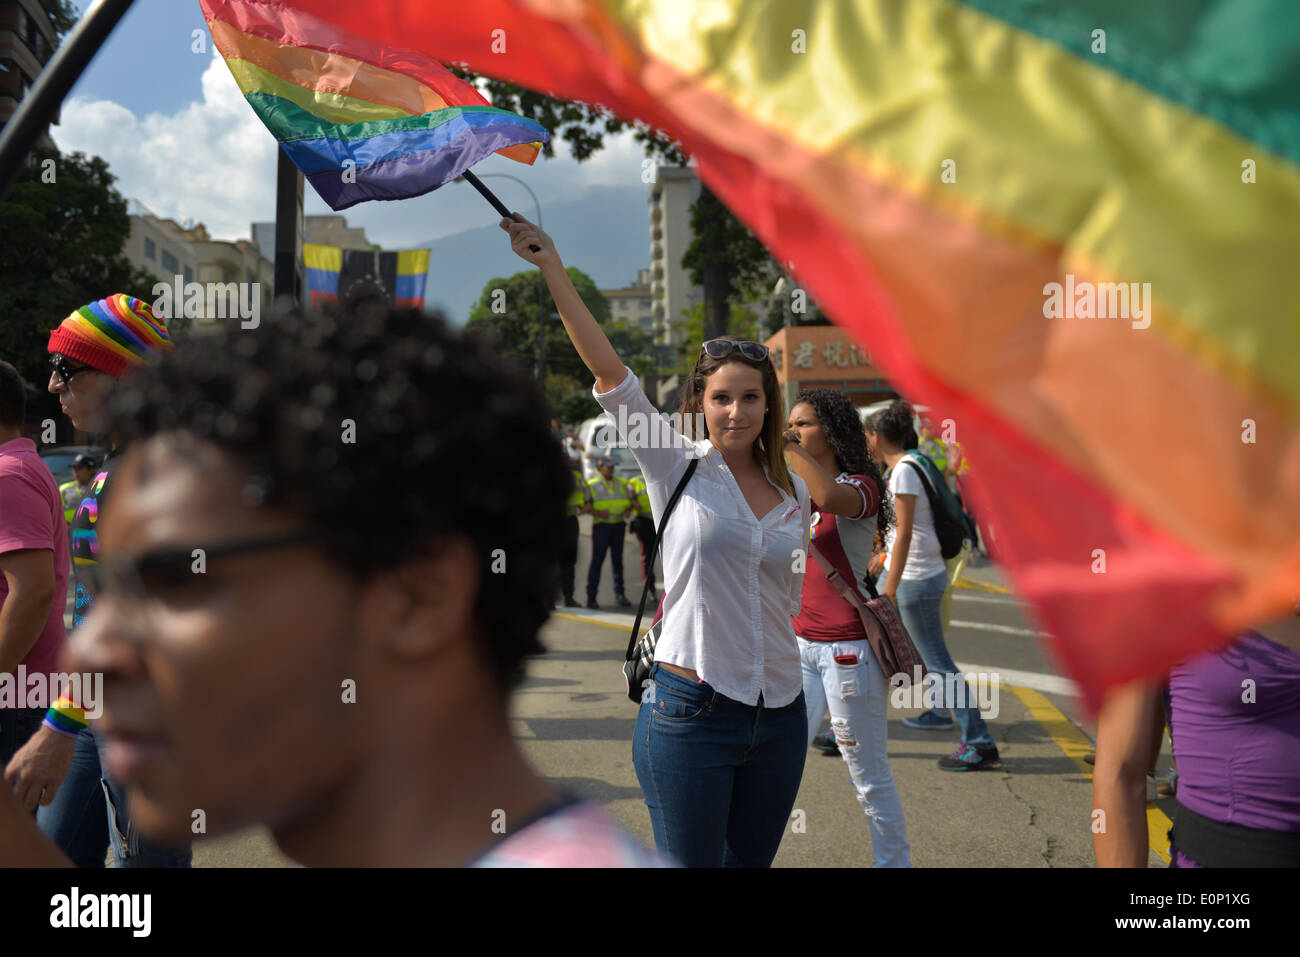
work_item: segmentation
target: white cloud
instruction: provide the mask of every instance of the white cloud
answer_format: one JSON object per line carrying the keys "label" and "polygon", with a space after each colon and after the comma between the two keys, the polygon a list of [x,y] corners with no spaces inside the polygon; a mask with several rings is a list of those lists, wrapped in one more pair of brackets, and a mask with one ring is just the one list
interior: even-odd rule
{"label": "white cloud", "polygon": [[[215,52],[201,78],[202,99],[172,114],[151,113],[142,118],[114,101],[77,98],[64,103],[60,124],[51,130],[59,149],[100,155],[109,163],[121,194],[138,200],[161,217],[202,222],[216,239],[249,238],[251,222],[274,220],[276,142],[247,103],[222,59]],[[396,249],[494,223],[498,217],[489,205],[467,184],[450,184],[426,196],[398,202],[366,202],[343,212],[351,225],[365,227],[371,241]],[[526,166],[494,155],[476,166],[476,173],[505,173],[526,181],[540,199],[544,224],[547,205],[582,199],[587,187],[617,185],[644,190],[641,178],[643,152],[629,132],[606,140],[605,148],[584,163],[575,162],[564,144],[557,146],[557,158]],[[508,180],[487,179],[487,184],[512,208],[533,219],[533,201],[522,187]],[[305,208],[308,215],[332,212],[308,185],[305,190]]]}
{"label": "white cloud", "polygon": [[127,197],[138,199],[160,216],[203,222],[216,239],[248,238],[250,222],[274,217],[274,177],[277,149],[275,141],[247,104],[220,56],[213,56],[201,78],[202,99],[173,114],[150,113],[142,119],[118,103],[102,100],[72,99],[63,106],[60,124],[51,131],[61,151],[79,151],[103,156],[118,179],[117,188]]}

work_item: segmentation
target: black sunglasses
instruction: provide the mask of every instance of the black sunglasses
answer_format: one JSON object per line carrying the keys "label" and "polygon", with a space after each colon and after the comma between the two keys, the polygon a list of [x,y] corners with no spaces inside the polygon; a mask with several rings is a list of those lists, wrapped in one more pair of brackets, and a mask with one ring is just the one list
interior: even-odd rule
{"label": "black sunglasses", "polygon": [[765,345],[751,341],[738,341],[726,339],[714,339],[704,343],[702,348],[705,354],[714,359],[724,359],[737,349],[743,357],[755,362],[760,362],[768,358],[769,350]]}
{"label": "black sunglasses", "polygon": [[50,360],[51,369],[65,386],[70,384],[70,380],[76,375],[85,371],[93,371],[91,366],[80,364],[72,365],[66,357],[56,353],[51,355]]}
{"label": "black sunglasses", "polygon": [[[304,544],[326,537],[323,529],[302,529],[284,535],[205,546],[164,547],[132,556],[103,557],[93,564],[79,566],[78,570],[86,579],[93,597],[120,596],[137,603],[155,597],[161,590],[202,582],[208,560],[250,554]],[[201,557],[204,571],[195,571],[194,564]]]}

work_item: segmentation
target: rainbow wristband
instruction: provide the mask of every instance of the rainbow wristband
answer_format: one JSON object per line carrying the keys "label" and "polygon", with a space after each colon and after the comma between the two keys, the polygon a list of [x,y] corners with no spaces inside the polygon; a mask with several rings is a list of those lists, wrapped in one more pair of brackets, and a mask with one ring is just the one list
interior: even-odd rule
{"label": "rainbow wristband", "polygon": [[85,717],[84,709],[80,708],[68,696],[61,696],[55,704],[49,708],[43,721],[43,725],[58,733],[68,737],[76,738],[79,733],[88,728],[88,723]]}

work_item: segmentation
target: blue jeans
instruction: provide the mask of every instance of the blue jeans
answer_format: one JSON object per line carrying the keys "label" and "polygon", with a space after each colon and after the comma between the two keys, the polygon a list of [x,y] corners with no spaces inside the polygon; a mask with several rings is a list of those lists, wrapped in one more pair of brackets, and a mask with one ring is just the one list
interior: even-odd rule
{"label": "blue jeans", "polygon": [[624,595],[623,543],[625,526],[623,522],[612,523],[595,521],[592,525],[592,556],[588,571],[587,588],[588,599],[595,600],[600,580],[603,562],[607,551],[609,552],[613,570],[614,593],[616,597]]}
{"label": "blue jeans", "polygon": [[[941,606],[948,579],[946,571],[929,578],[917,581],[901,580],[897,589],[898,606],[901,618],[928,670],[945,676],[959,674],[945,643],[941,620]],[[976,708],[965,707],[951,709],[961,730],[962,742],[980,746],[993,746],[994,741],[983,719]],[[977,700],[968,687],[966,701]]]}
{"label": "blue jeans", "polygon": [[710,685],[680,676],[655,664],[642,700],[633,742],[634,766],[649,810],[657,849],[689,867],[770,867],[790,819],[801,779],[807,750],[807,714],[803,692],[787,707],[750,707],[715,692]]}
{"label": "blue jeans", "polygon": [[191,847],[163,848],[139,835],[128,815],[125,790],[102,771],[100,746],[91,730],[80,732],[68,772],[52,802],[37,809],[37,823],[40,828],[78,867],[103,868],[108,849],[111,845],[115,867],[190,867],[192,859]]}

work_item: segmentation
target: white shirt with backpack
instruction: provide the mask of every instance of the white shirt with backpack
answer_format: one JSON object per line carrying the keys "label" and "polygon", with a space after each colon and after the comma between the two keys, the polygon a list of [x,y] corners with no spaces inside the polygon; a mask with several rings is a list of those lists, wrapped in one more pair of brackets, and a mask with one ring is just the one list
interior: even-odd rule
{"label": "white shirt with backpack", "polygon": [[886,537],[885,568],[889,567],[897,531],[896,495],[907,494],[915,496],[915,502],[912,535],[905,566],[901,578],[906,581],[918,581],[928,579],[947,572],[938,537],[935,531],[934,518],[925,485],[918,472],[920,465],[904,457],[890,471],[886,477],[890,494],[895,500],[895,523],[890,526]]}

